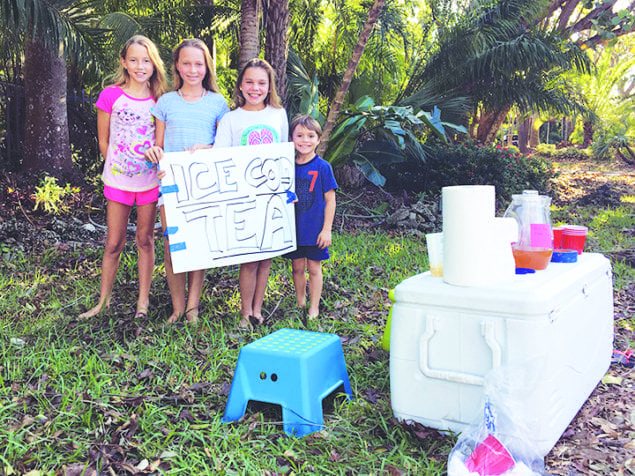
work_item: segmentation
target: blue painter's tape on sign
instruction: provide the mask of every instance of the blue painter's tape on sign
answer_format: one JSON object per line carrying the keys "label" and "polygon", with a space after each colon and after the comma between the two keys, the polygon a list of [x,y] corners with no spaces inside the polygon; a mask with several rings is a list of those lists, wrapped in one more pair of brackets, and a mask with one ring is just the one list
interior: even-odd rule
{"label": "blue painter's tape on sign", "polygon": [[178,186],[179,185],[173,184],[175,185],[162,186],[161,189],[161,193],[163,194],[172,193],[176,193],[179,191]]}
{"label": "blue painter's tape on sign", "polygon": [[286,191],[287,197],[287,203],[291,203],[297,200],[297,197],[295,193],[289,190]]}
{"label": "blue painter's tape on sign", "polygon": [[166,229],[163,236],[172,235],[178,232],[178,228],[177,226],[174,226],[170,227],[166,227]]}
{"label": "blue painter's tape on sign", "polygon": [[186,243],[184,242],[180,242],[178,243],[170,244],[169,247],[170,252],[185,250],[186,248]]}

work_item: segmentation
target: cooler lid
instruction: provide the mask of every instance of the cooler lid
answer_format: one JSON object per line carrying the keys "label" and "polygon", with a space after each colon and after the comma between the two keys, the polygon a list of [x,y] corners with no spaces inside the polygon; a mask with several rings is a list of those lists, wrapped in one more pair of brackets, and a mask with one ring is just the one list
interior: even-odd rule
{"label": "cooler lid", "polygon": [[595,253],[582,253],[576,263],[550,263],[546,269],[532,274],[516,275],[507,281],[490,285],[468,287],[464,287],[447,284],[442,278],[433,277],[427,272],[408,278],[394,288],[395,302],[399,303],[460,309],[519,315],[545,314],[583,292],[584,288],[606,276],[610,276],[610,262],[605,256]]}

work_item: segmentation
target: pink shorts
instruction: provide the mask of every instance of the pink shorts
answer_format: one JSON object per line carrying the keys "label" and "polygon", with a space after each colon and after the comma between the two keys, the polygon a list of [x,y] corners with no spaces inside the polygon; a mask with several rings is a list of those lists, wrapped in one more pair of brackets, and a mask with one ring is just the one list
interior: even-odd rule
{"label": "pink shorts", "polygon": [[157,202],[159,191],[159,186],[149,190],[138,192],[121,190],[104,184],[104,195],[106,198],[115,202],[130,206],[134,205],[135,203],[139,206]]}

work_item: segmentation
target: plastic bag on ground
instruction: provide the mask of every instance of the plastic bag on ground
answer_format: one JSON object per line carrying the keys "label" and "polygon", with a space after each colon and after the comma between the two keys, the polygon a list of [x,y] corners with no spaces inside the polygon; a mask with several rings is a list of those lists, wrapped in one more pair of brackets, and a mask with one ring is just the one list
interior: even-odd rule
{"label": "plastic bag on ground", "polygon": [[448,465],[448,476],[539,476],[544,474],[544,460],[535,443],[532,443],[531,435],[537,433],[530,430],[540,422],[530,421],[524,411],[536,387],[535,383],[540,376],[540,371],[543,367],[539,359],[532,359],[523,364],[504,366],[491,370],[485,377],[485,398],[480,412],[475,422],[461,434],[449,456]]}

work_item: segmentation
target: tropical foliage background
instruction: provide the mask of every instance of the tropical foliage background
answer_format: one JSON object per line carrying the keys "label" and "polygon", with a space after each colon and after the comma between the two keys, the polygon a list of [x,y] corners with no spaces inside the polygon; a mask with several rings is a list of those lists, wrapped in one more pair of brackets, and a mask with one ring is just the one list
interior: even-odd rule
{"label": "tropical foliage background", "polygon": [[0,167],[9,170],[30,170],[68,178],[78,174],[95,176],[100,160],[96,149],[93,111],[89,101],[107,83],[122,44],[134,33],[146,34],[158,44],[166,64],[170,65],[170,52],[183,37],[203,37],[213,52],[220,84],[229,100],[237,70],[242,63],[257,54],[269,60],[278,72],[280,89],[290,116],[305,111],[326,122],[322,154],[336,166],[354,163],[375,183],[384,184],[382,166],[405,161],[425,168],[428,141],[433,137],[444,142],[476,141],[517,147],[524,153],[543,143],[588,148],[598,157],[620,156],[635,162],[633,98],[635,53],[633,1],[615,0],[255,0],[124,1],[120,0],[1,0],[0,7]]}

